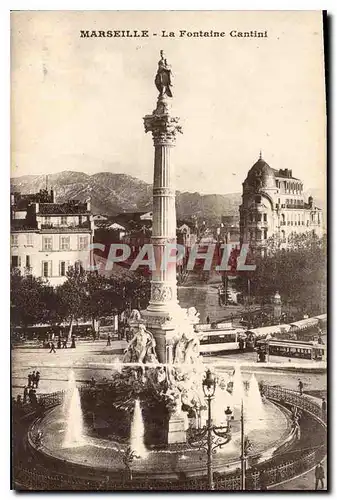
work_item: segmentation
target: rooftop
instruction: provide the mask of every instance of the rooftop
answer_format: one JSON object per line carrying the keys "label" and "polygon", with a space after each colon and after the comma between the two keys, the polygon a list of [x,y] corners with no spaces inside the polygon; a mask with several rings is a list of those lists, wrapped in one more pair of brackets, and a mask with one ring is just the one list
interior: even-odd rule
{"label": "rooftop", "polygon": [[45,215],[74,214],[88,214],[91,212],[87,210],[87,204],[85,203],[77,202],[74,200],[69,202],[61,204],[57,203],[39,203],[39,214]]}

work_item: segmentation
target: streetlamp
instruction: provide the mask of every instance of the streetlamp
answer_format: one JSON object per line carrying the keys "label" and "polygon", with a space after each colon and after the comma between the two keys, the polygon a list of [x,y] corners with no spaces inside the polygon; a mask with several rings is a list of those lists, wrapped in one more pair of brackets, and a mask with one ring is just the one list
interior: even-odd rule
{"label": "streetlamp", "polygon": [[241,474],[240,489],[245,492],[246,486],[246,471],[247,453],[249,449],[251,446],[251,444],[247,436],[245,436],[244,427],[244,415],[243,400],[241,400],[241,419],[240,417],[241,425],[241,454],[240,458],[241,462]]}
{"label": "streetlamp", "polygon": [[206,377],[203,381],[203,390],[204,394],[207,399],[208,407],[207,434],[207,462],[208,482],[210,490],[214,489],[213,477],[212,464],[212,430],[211,407],[211,403],[214,396],[216,386],[216,382],[215,378],[209,368],[206,373]]}
{"label": "streetlamp", "polygon": [[227,425],[228,432],[230,429],[230,421],[232,417],[232,413],[233,413],[229,406],[228,405],[226,411],[225,409],[225,413]]}
{"label": "streetlamp", "polygon": [[214,490],[212,463],[212,455],[216,453],[216,449],[220,448],[229,442],[231,438],[230,431],[230,426],[229,422],[231,418],[232,412],[228,406],[225,412],[227,422],[227,426],[215,426],[212,421],[211,406],[214,397],[216,386],[216,379],[210,369],[208,369],[202,384],[204,394],[207,401],[208,409],[208,417],[206,425],[201,429],[197,429],[188,440],[189,444],[193,447],[207,451],[207,473],[209,489]]}

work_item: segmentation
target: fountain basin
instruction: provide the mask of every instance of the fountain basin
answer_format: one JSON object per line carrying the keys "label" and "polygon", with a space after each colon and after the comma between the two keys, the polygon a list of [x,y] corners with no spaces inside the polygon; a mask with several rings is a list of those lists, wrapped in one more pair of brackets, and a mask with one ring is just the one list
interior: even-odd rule
{"label": "fountain basin", "polygon": [[[121,451],[125,449],[126,445],[110,440],[85,435],[83,445],[70,447],[64,447],[64,438],[66,430],[66,423],[62,407],[58,406],[45,414],[43,418],[33,424],[29,431],[29,441],[31,446],[35,447],[37,452],[44,455],[46,460],[52,460],[56,469],[65,467],[75,468],[80,475],[111,476],[115,474],[119,477],[124,468]],[[188,444],[168,445],[164,450],[149,449],[147,455],[140,459],[135,459],[132,464],[133,477],[149,476],[153,478],[171,478],[177,479],[183,472],[188,477],[205,475],[207,457],[205,452],[193,449]],[[294,438],[289,412],[285,409],[267,401],[265,405],[267,428],[262,431],[252,430],[249,434],[249,439],[253,444],[248,463],[254,465],[269,459],[280,450],[284,451],[290,447]],[[216,453],[213,462],[213,470],[220,472],[232,472],[240,466],[240,427],[236,421],[233,425],[232,440]],[[37,448],[32,437],[39,429],[42,433],[42,439]]]}

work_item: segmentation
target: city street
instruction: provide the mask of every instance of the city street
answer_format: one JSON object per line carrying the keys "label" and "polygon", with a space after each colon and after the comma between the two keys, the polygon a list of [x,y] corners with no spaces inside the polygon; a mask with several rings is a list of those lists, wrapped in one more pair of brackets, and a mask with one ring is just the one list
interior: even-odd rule
{"label": "city street", "polygon": [[[48,349],[30,346],[17,347],[12,352],[12,373],[13,395],[22,394],[24,386],[27,382],[27,375],[33,370],[40,370],[41,378],[38,393],[46,393],[65,389],[70,369],[74,369],[76,380],[82,383],[89,381],[93,377],[97,380],[104,377],[108,379],[112,370],[119,369],[123,352],[127,345],[126,341],[113,341],[111,347],[107,347],[105,339],[93,342],[78,341],[76,349],[62,349],[50,354]],[[204,357],[205,366],[212,366],[218,373],[225,372],[231,373],[237,362],[243,362],[241,369],[244,378],[249,378],[251,373],[255,373],[258,380],[263,380],[266,384],[279,385],[297,390],[298,381],[300,377],[304,384],[304,391],[326,391],[326,372],[323,368],[319,369],[317,365],[309,362],[285,364],[277,363],[270,367],[255,363],[251,352],[243,354],[232,354],[228,356],[210,357]]]}

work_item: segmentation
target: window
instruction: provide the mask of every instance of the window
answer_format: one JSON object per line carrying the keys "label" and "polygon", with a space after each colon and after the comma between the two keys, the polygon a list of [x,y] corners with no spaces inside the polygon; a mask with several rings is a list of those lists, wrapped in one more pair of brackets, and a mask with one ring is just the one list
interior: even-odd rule
{"label": "window", "polygon": [[11,259],[11,266],[15,268],[18,267],[20,267],[21,262],[20,262],[21,260],[19,256],[12,256]]}
{"label": "window", "polygon": [[260,204],[261,202],[261,197],[262,196],[258,195],[256,196],[255,197],[255,203]]}
{"label": "window", "polygon": [[31,262],[30,255],[26,255],[26,263],[25,267],[28,268],[32,267],[31,266]]}
{"label": "window", "polygon": [[45,218],[44,216],[44,220],[45,224],[49,224],[47,225],[51,224],[51,220],[50,216],[46,216]]}
{"label": "window", "polygon": [[267,214],[263,214],[263,218],[264,222],[267,222]]}
{"label": "window", "polygon": [[61,216],[61,225],[67,225],[67,216]]}
{"label": "window", "polygon": [[69,235],[68,237],[61,236],[63,237],[60,237],[60,250],[69,250],[70,248],[70,239]]}
{"label": "window", "polygon": [[258,222],[262,221],[262,214],[258,213],[257,216],[258,214],[258,219],[257,217]]}
{"label": "window", "polygon": [[59,268],[59,272],[60,276],[66,276],[66,273],[68,269],[68,261],[60,261]]}
{"label": "window", "polygon": [[43,277],[50,277],[52,274],[52,261],[43,261],[42,264],[42,273]]}
{"label": "window", "polygon": [[18,246],[18,234],[12,234],[11,237],[11,245],[14,246]]}
{"label": "window", "polygon": [[264,233],[264,239],[267,239],[267,231],[265,228]]}
{"label": "window", "polygon": [[88,246],[88,236],[80,236],[79,239],[79,250],[86,250]]}
{"label": "window", "polygon": [[44,236],[43,239],[43,251],[52,251],[52,237],[50,236]]}
{"label": "window", "polygon": [[26,236],[26,242],[27,246],[33,246],[33,234],[29,233]]}

